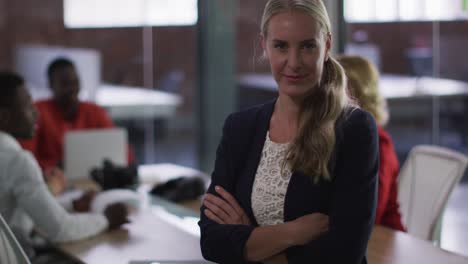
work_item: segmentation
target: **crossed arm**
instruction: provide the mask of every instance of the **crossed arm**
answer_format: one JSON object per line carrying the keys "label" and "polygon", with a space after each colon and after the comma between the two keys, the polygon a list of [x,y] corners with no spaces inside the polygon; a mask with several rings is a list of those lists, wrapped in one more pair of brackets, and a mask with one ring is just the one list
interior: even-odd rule
{"label": "crossed arm", "polygon": [[279,254],[287,254],[289,263],[302,263],[313,261],[332,263],[348,263],[359,264],[364,263],[368,240],[374,223],[378,165],[378,144],[376,127],[370,114],[356,110],[342,127],[343,138],[337,157],[333,194],[330,198],[329,223],[328,229],[318,227],[325,226],[312,215],[306,215],[284,224],[266,227],[258,227],[242,222],[246,215],[235,199],[222,194],[222,189],[215,190],[214,186],[223,186],[230,194],[234,193],[235,175],[239,168],[233,165],[239,162],[235,159],[246,155],[232,144],[228,144],[229,131],[239,131],[227,121],[223,132],[223,137],[218,150],[212,182],[205,199],[200,222],[201,234],[201,245],[203,256],[207,259],[225,263],[244,263],[248,261],[262,261],[266,263]]}
{"label": "crossed arm", "polygon": [[[328,216],[318,213],[313,213],[299,218],[293,221],[282,224],[254,228],[248,239],[244,249],[244,257],[249,261],[261,261],[268,264],[279,263],[288,263],[284,252],[287,248],[298,245],[303,245],[316,238],[328,230]],[[210,219],[219,224],[244,225],[252,226],[252,224],[245,212],[232,195],[220,186],[216,186],[215,190],[220,197],[207,193],[203,202],[206,209],[202,212]]]}

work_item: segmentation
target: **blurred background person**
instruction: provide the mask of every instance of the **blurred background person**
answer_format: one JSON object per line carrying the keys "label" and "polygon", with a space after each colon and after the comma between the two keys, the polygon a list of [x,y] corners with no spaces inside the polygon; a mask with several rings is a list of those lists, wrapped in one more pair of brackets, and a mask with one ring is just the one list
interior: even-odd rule
{"label": "blurred background person", "polygon": [[[37,130],[34,136],[31,140],[24,140],[20,141],[23,147],[33,153],[44,173],[44,177],[52,188],[53,193],[58,194],[63,191],[66,183],[62,166],[64,155],[63,151],[64,145],[64,136],[69,131],[87,129],[102,129],[115,127],[111,119],[103,108],[91,102],[83,102],[79,100],[80,82],[76,69],[72,61],[66,58],[57,58],[50,63],[47,70],[49,85],[52,92],[52,98],[36,102],[35,105],[39,112],[38,119]],[[134,162],[133,154],[129,146],[128,151],[128,157],[129,163]]]}
{"label": "blurred background person", "polygon": [[345,70],[348,80],[348,89],[351,96],[355,98],[358,104],[365,110],[371,113],[374,117],[378,125],[379,149],[380,160],[379,169],[378,202],[375,223],[389,227],[401,231],[406,231],[402,223],[397,199],[398,195],[398,188],[397,179],[399,172],[399,165],[393,142],[390,136],[383,128],[388,121],[389,115],[386,105],[385,99],[380,95],[378,87],[379,75],[375,66],[368,60],[359,56],[342,56],[337,59]]}
{"label": "blurred background person", "polygon": [[100,233],[106,230],[112,230],[127,222],[127,208],[122,204],[118,203],[110,205],[105,209],[104,214],[69,214],[65,210],[50,193],[42,177],[42,173],[38,164],[29,151],[23,150],[15,138],[28,139],[33,137],[37,115],[30,96],[24,85],[23,79],[14,73],[0,72],[0,87],[2,95],[0,99],[0,165],[2,169],[0,173],[0,212],[8,224],[18,230],[27,237],[34,228],[51,240],[57,242],[73,241],[83,239]]}

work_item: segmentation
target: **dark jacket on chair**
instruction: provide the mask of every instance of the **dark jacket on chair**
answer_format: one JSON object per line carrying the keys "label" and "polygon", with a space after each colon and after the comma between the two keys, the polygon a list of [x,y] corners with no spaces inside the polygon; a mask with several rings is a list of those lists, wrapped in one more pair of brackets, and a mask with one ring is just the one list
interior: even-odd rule
{"label": "dark jacket on chair", "polygon": [[[288,263],[313,263],[362,264],[367,263],[366,256],[367,245],[374,222],[377,196],[378,152],[378,139],[376,125],[371,115],[360,109],[346,109],[335,125],[336,143],[333,157],[329,165],[332,177],[331,181],[319,181],[316,185],[311,178],[299,172],[294,172],[289,183],[284,203],[284,222],[290,221],[302,216],[316,212],[327,214],[330,218],[329,232],[303,246],[295,246],[286,250]],[[251,191],[274,107],[274,101],[233,114],[225,120],[222,138],[218,148],[214,171],[208,193],[216,194],[213,187],[220,185],[233,195],[249,217],[254,226],[238,225],[221,225],[210,220],[203,213],[204,207],[201,208],[201,219],[199,223],[201,230],[201,244],[202,254],[206,259],[220,263],[247,263],[244,256],[244,247],[253,229],[257,226],[251,207]]]}

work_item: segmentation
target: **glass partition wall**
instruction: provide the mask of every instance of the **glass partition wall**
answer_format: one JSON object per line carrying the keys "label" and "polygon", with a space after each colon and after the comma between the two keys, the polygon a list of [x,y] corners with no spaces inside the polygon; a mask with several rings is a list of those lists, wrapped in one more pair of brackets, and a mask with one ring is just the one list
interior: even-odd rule
{"label": "glass partition wall", "polygon": [[[360,0],[344,0],[344,13],[346,32],[345,52],[365,56],[377,65],[381,74],[380,88],[387,99],[390,112],[390,121],[386,127],[393,138],[401,166],[414,145],[427,144],[441,145],[468,155],[468,0],[394,0],[388,1],[366,0],[366,5]],[[468,227],[461,219],[466,218],[467,207],[462,205],[462,201],[468,197],[467,172],[460,185],[456,188],[448,205],[443,223],[441,244],[443,248],[467,255],[468,238],[465,234]]]}
{"label": "glass partition wall", "polygon": [[[196,0],[134,0],[100,1],[73,0],[38,2],[31,0],[8,1],[0,0],[0,27],[2,47],[0,54],[0,66],[4,69],[18,70],[25,76],[30,71],[35,71],[43,81],[36,85],[34,81],[27,78],[29,87],[48,91],[45,68],[52,59],[58,56],[68,57],[78,64],[82,90],[99,89],[103,86],[117,88],[132,89],[102,99],[111,105],[110,114],[116,124],[128,128],[129,143],[133,148],[137,163],[170,162],[191,166],[197,165],[194,143],[195,139],[194,118],[194,97],[196,86],[196,26],[198,13]],[[22,68],[18,57],[27,58],[30,53],[40,54],[33,59],[34,63],[27,63],[28,67]],[[86,64],[82,67],[79,61],[82,53],[93,54],[93,65]],[[87,86],[87,76],[94,76],[96,87]],[[28,53],[21,52],[23,46],[27,48]],[[94,102],[100,98],[88,98]]]}

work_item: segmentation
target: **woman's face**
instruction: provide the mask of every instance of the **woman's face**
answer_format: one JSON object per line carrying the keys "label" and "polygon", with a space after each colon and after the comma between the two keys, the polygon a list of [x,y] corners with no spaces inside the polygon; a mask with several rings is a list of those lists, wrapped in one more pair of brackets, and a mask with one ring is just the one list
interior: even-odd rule
{"label": "woman's face", "polygon": [[277,14],[270,19],[267,30],[267,36],[262,37],[262,45],[268,58],[273,76],[278,84],[280,95],[285,95],[295,98],[303,96],[309,90],[316,86],[321,79],[324,63],[327,58],[331,45],[331,36],[322,31],[318,22],[312,16],[300,11],[290,11]]}

